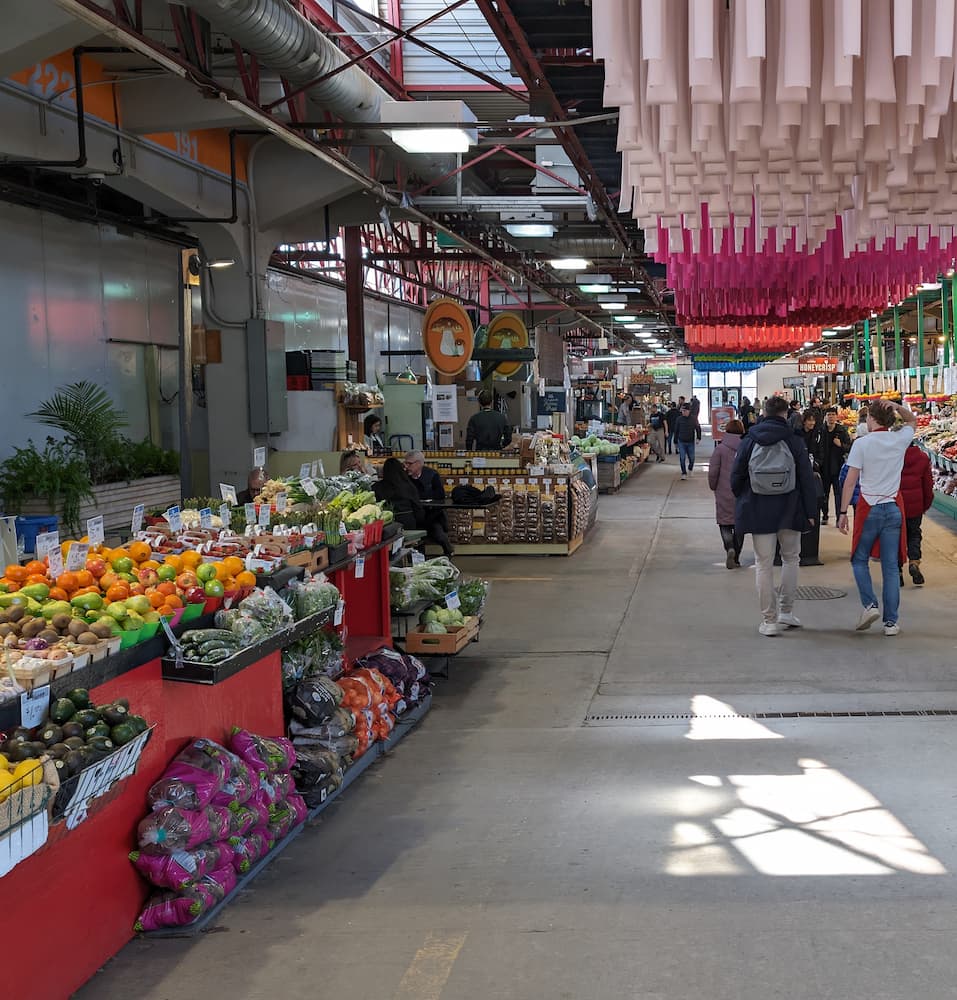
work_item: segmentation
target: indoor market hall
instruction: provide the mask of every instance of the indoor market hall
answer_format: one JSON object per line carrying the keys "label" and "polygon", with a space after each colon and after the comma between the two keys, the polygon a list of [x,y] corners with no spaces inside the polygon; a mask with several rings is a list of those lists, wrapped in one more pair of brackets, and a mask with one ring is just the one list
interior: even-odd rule
{"label": "indoor market hall", "polygon": [[848,559],[849,541],[831,524],[821,529],[821,566],[801,569],[799,586],[831,597],[795,602],[803,626],[771,640],[761,636],[750,541],[744,544],[740,569],[727,571],[707,481],[708,437],[691,478],[681,482],[675,460],[646,466],[618,494],[602,497],[597,528],[574,558],[472,559],[468,569],[491,580],[486,630],[435,689],[435,706],[416,732],[308,828],[206,932],[191,940],[132,941],[79,995],[86,1000],[203,995],[211,1000],[359,996],[373,1000],[466,1000],[544,997],[598,1000],[707,997],[711,1000],[950,997],[957,974],[955,889],[957,809],[950,763],[957,748],[953,570],[957,548],[952,522],[934,513],[925,518],[924,587],[903,587],[900,636],[855,631],[859,608]]}

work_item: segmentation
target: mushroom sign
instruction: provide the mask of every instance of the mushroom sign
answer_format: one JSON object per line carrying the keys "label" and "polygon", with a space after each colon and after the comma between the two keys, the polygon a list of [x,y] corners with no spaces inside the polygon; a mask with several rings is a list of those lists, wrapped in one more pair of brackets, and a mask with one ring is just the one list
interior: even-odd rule
{"label": "mushroom sign", "polygon": [[453,300],[443,298],[432,303],[425,316],[423,324],[423,348],[430,363],[439,373],[452,376],[462,371],[471,358],[474,344],[474,333],[471,320],[463,308]]}
{"label": "mushroom sign", "polygon": [[[507,312],[498,315],[489,325],[487,333],[487,347],[497,349],[512,349],[527,348],[529,344],[529,337],[527,329],[519,316],[513,313]],[[515,374],[522,366],[523,362],[513,362],[509,361],[499,363],[496,367],[496,373],[504,377],[509,377]]]}

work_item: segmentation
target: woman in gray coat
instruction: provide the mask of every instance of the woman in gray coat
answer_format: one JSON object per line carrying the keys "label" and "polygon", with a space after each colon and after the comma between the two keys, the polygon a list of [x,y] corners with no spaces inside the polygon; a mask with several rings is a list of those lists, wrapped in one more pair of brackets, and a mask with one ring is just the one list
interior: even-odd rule
{"label": "woman in gray coat", "polygon": [[739,558],[743,540],[735,531],[735,517],[736,499],[731,488],[731,474],[738,448],[745,429],[742,422],[736,419],[728,422],[722,439],[715,447],[709,463],[708,478],[709,485],[715,495],[716,519],[726,553],[726,568],[732,569],[740,566]]}

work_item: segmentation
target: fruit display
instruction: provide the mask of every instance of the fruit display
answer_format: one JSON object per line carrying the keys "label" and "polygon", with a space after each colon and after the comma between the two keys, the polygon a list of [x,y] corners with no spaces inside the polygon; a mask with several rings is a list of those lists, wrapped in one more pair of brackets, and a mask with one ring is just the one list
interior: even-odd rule
{"label": "fruit display", "polygon": [[[47,719],[35,728],[16,727],[0,745],[0,764],[7,769],[29,761],[39,768],[41,760],[50,759],[62,781],[104,759],[117,748],[131,742],[148,729],[148,724],[144,718],[131,712],[128,700],[121,699],[109,704],[97,706],[93,704],[87,690],[79,687],[51,703]],[[4,781],[0,775],[0,790]]]}

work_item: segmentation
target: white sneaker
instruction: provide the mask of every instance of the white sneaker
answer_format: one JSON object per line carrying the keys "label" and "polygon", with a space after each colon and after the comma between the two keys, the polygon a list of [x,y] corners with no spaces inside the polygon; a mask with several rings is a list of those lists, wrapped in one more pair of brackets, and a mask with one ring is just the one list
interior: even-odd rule
{"label": "white sneaker", "polygon": [[802,628],[802,623],[792,612],[780,612],[777,619],[777,624],[781,626],[785,626],[789,628]]}
{"label": "white sneaker", "polygon": [[855,628],[859,631],[863,631],[868,630],[873,623],[880,617],[880,611],[877,606],[864,609]]}
{"label": "white sneaker", "polygon": [[686,481],[687,479],[687,475],[683,473],[682,473],[680,477],[680,478],[682,481]]}
{"label": "white sneaker", "polygon": [[900,632],[900,628],[899,624],[895,622],[896,623],[884,623],[884,636],[897,636]]}
{"label": "white sneaker", "polygon": [[771,637],[775,637],[779,635],[781,630],[778,624],[774,622],[762,622],[758,630],[762,636]]}

